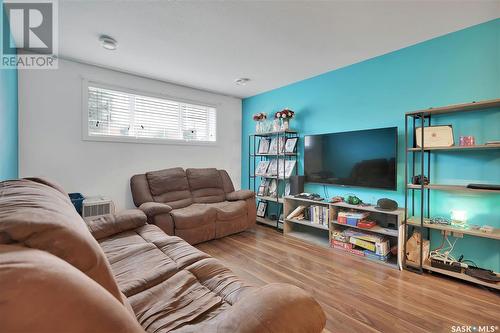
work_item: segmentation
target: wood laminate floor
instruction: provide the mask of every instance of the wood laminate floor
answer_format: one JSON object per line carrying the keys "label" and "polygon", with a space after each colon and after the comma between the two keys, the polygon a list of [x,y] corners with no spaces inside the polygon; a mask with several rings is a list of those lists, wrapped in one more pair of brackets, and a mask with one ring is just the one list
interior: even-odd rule
{"label": "wood laminate floor", "polygon": [[500,332],[500,294],[466,283],[438,275],[425,274],[421,275],[407,271],[401,271],[333,250],[317,246],[292,238],[287,238],[270,227],[258,226],[255,229],[231,236],[197,245],[199,249],[221,260],[237,274],[258,285],[274,282],[282,282],[294,284],[310,292],[321,304],[327,316],[326,332],[452,332],[452,327],[458,325],[487,325],[497,326],[496,332]]}

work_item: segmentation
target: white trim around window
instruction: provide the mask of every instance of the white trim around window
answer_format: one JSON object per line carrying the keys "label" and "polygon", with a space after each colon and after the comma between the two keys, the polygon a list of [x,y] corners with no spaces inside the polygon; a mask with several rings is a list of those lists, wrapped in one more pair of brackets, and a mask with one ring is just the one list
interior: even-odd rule
{"label": "white trim around window", "polygon": [[167,144],[196,145],[217,145],[219,114],[216,106],[205,103],[156,94],[149,93],[83,79],[82,84],[82,139],[86,141],[100,141],[134,143]]}

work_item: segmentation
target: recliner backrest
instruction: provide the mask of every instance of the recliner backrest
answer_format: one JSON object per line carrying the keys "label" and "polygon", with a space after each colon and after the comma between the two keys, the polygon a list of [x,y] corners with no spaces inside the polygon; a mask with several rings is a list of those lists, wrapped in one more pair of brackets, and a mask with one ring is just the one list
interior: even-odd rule
{"label": "recliner backrest", "polygon": [[173,168],[149,172],[146,173],[146,177],[148,181],[150,191],[154,201],[165,203],[175,209],[185,207],[191,205],[193,202],[191,193],[188,181],[186,177],[186,173],[182,168],[178,167],[179,168]]}
{"label": "recliner backrest", "polygon": [[190,168],[185,171],[179,167],[149,172],[142,174],[134,175],[131,179],[131,189],[134,202],[137,207],[146,202],[160,202],[165,203],[176,209],[186,207],[193,203],[211,203],[225,201],[225,194],[234,191],[234,186],[228,174],[225,170],[218,170],[214,168]]}
{"label": "recliner backrest", "polygon": [[215,168],[190,168],[186,169],[186,173],[193,199],[193,202],[198,203],[213,203],[225,201],[225,195],[223,182],[218,170]]}

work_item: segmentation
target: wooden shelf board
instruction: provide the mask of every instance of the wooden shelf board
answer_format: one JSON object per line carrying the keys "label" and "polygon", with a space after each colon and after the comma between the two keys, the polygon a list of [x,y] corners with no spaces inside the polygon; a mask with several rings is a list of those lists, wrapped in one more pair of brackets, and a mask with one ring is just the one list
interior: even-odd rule
{"label": "wooden shelf board", "polygon": [[[449,231],[451,232],[463,234],[480,237],[493,239],[500,240],[500,229],[496,227],[492,233],[487,233],[476,230],[468,229],[462,229],[447,225],[434,224],[426,223],[425,221],[429,219],[424,219],[424,223],[424,227],[437,230]],[[408,225],[416,226],[420,226],[420,217],[410,217],[407,221]]]}
{"label": "wooden shelf board", "polygon": [[[463,273],[458,273],[438,268],[430,266],[431,265],[423,264],[422,268],[429,271],[438,273],[456,278],[474,283],[495,289],[500,290],[500,283],[490,283],[470,276]],[[406,264],[413,267],[418,268],[418,265],[411,263],[406,262]],[[497,275],[500,273],[496,273]]]}
{"label": "wooden shelf board", "polygon": [[315,228],[328,231],[330,227],[312,222],[308,220],[302,220],[291,218],[293,219],[286,219],[285,221],[290,223],[294,223],[304,225]]}
{"label": "wooden shelf board", "polygon": [[[444,185],[434,184],[430,184],[428,185],[424,185],[424,189],[440,190],[445,191],[457,191],[466,192],[487,193],[495,193],[500,194],[500,191],[496,190],[481,189],[477,189],[467,188],[466,186],[462,185]],[[408,184],[407,187],[410,189],[416,190],[420,190],[421,189],[421,185]]]}
{"label": "wooden shelf board", "polygon": [[339,202],[337,203],[330,203],[330,205],[337,207],[353,209],[386,214],[395,215],[400,215],[398,216],[404,215],[404,209],[400,208],[397,209],[393,211],[385,211],[376,209],[374,205],[353,205],[343,202]]}
{"label": "wooden shelf board", "polygon": [[[464,151],[479,150],[500,149],[500,144],[483,144],[485,145],[463,146],[439,147],[424,147],[424,151]],[[408,148],[407,151],[412,152],[416,152],[421,151],[421,148]]]}
{"label": "wooden shelf board", "polygon": [[277,197],[265,196],[258,196],[257,194],[256,198],[260,200],[269,201],[274,202],[283,203],[283,200],[284,201],[282,197],[276,198]]}
{"label": "wooden shelf board", "polygon": [[404,209],[400,208],[393,211],[385,211],[376,209],[374,205],[351,205],[347,203],[343,202],[334,203],[325,201],[318,201],[307,199],[301,198],[297,198],[293,196],[286,196],[285,199],[314,203],[322,205],[326,205],[343,208],[354,209],[372,212],[400,216],[404,216]]}
{"label": "wooden shelf board", "polygon": [[287,199],[304,202],[313,203],[320,205],[329,205],[330,203],[324,201],[319,201],[308,199],[300,198],[296,198],[293,196],[286,196],[285,199]]}
{"label": "wooden shelf board", "polygon": [[418,116],[422,114],[426,115],[435,115],[451,113],[458,112],[462,112],[479,110],[483,110],[496,107],[500,107],[500,99],[493,99],[491,100],[487,100],[476,102],[458,104],[441,107],[432,108],[414,111],[406,113],[407,116]]}
{"label": "wooden shelf board", "polygon": [[258,222],[269,226],[276,227],[276,220],[268,219],[270,218],[257,217],[256,220]]}
{"label": "wooden shelf board", "polygon": [[364,228],[358,228],[360,227],[344,224],[339,223],[336,221],[332,221],[331,223],[335,225],[343,226],[352,228],[364,231],[377,233],[389,236],[398,237],[399,233],[398,234],[398,230],[385,228],[379,226],[375,226],[371,228],[368,229]]}
{"label": "wooden shelf board", "polygon": [[318,245],[326,247],[329,247],[329,241],[328,236],[326,237],[319,237],[316,235],[304,232],[298,231],[290,231],[285,234],[285,237],[291,237],[295,238]]}

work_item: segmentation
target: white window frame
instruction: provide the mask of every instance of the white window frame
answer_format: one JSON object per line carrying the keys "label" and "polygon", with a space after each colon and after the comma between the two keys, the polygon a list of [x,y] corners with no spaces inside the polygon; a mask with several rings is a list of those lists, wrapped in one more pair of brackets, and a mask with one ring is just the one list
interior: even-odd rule
{"label": "white window frame", "polygon": [[[218,104],[214,104],[181,98],[174,97],[162,94],[146,92],[91,80],[83,78],[82,81],[82,140],[87,141],[107,142],[128,143],[151,144],[182,145],[205,146],[218,146],[220,114]],[[88,122],[89,124],[88,99],[88,90],[89,86],[99,88],[113,90],[126,93],[148,97],[171,100],[177,102],[197,105],[214,108],[216,113],[215,141],[182,140],[153,138],[138,138],[122,136],[89,135]]]}

